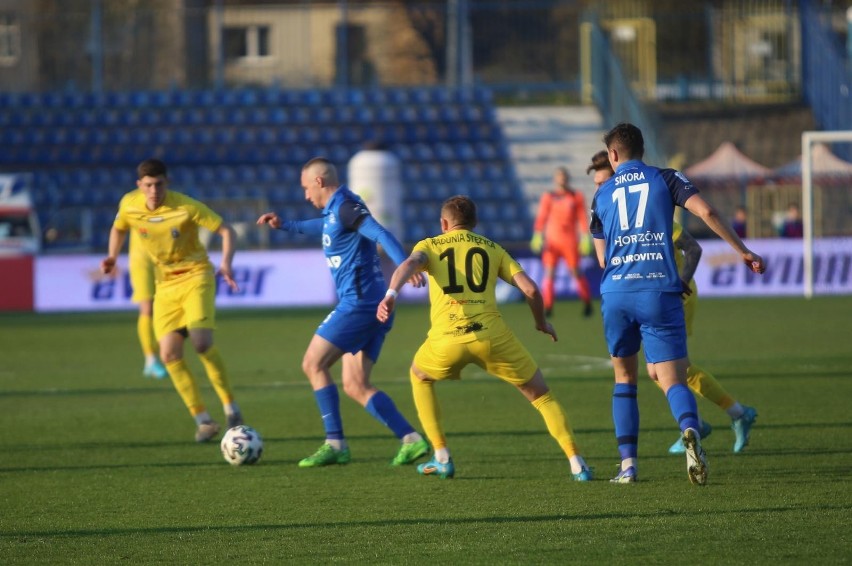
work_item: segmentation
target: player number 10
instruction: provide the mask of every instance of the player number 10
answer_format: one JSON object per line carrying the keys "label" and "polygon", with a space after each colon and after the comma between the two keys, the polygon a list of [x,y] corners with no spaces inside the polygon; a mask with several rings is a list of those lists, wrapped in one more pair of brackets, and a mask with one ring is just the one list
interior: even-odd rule
{"label": "player number 10", "polygon": [[[470,290],[477,293],[483,292],[487,286],[489,267],[489,257],[487,253],[484,249],[477,247],[472,247],[467,252],[465,258],[465,268],[464,273],[466,282]],[[449,285],[441,287],[445,294],[464,292],[464,286],[458,283],[457,276],[457,270],[455,252],[455,248],[448,248],[438,257],[442,260],[447,260],[448,264],[448,281]],[[477,257],[481,263],[481,281],[478,282],[474,280],[473,276],[476,271],[475,264]]]}
{"label": "player number 10", "polygon": [[[635,228],[642,228],[644,224],[644,219],[648,197],[649,185],[647,182],[627,187],[627,191],[632,194],[639,193],[639,202],[636,214]],[[627,207],[627,203],[625,187],[620,187],[613,192],[613,201],[617,202],[621,229],[626,230],[630,229]]]}

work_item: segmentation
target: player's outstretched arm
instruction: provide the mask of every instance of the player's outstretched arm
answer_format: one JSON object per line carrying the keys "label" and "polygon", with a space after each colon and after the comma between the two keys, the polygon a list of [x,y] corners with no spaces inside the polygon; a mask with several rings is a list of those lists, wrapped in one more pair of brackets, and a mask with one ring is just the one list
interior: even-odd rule
{"label": "player's outstretched arm", "polygon": [[274,212],[268,212],[261,215],[258,219],[256,223],[258,225],[268,224],[272,228],[276,229],[280,229],[282,224],[281,218]]}
{"label": "player's outstretched arm", "polygon": [[756,273],[763,273],[766,268],[763,258],[746,247],[743,242],[730,226],[728,222],[724,221],[716,209],[699,195],[695,194],[687,199],[684,206],[688,211],[702,219],[716,234],[724,240],[738,253],[749,268]]}
{"label": "player's outstretched arm", "polygon": [[397,296],[406,282],[411,281],[414,276],[421,275],[427,263],[427,258],[425,254],[415,251],[397,267],[392,275],[388,290],[385,297],[379,304],[377,310],[377,319],[382,322],[387,321],[394,309]]}
{"label": "player's outstretched arm", "polygon": [[323,227],[323,219],[319,218],[304,220],[282,220],[275,212],[268,212],[260,216],[255,224],[259,225],[268,224],[271,228],[313,236],[321,236]]}
{"label": "player's outstretched arm", "polygon": [[551,324],[546,320],[543,299],[540,291],[537,285],[525,272],[521,271],[514,275],[513,280],[515,286],[519,288],[523,294],[535,320],[536,328],[539,331],[549,335],[554,343],[558,339],[555,331]]}
{"label": "player's outstretched arm", "polygon": [[674,242],[675,247],[683,251],[683,264],[680,275],[681,279],[687,283],[692,280],[703,252],[702,248],[692,235],[683,228],[681,228],[681,233],[678,239]]}
{"label": "player's outstretched arm", "polygon": [[233,278],[232,262],[236,249],[236,234],[233,228],[227,223],[223,222],[216,232],[222,239],[222,253],[219,271],[225,281],[232,290],[239,291],[239,286]]}
{"label": "player's outstretched arm", "polygon": [[127,232],[120,230],[113,226],[110,232],[108,247],[108,257],[102,260],[100,265],[102,273],[107,274],[111,274],[114,272],[117,258],[125,242]]}
{"label": "player's outstretched arm", "polygon": [[[394,235],[376,220],[371,216],[362,216],[360,221],[357,226],[358,233],[382,246],[383,249],[397,266],[401,265],[406,259],[406,255],[402,245]],[[415,271],[407,281],[413,286],[418,288],[426,285],[426,277],[419,271]]]}

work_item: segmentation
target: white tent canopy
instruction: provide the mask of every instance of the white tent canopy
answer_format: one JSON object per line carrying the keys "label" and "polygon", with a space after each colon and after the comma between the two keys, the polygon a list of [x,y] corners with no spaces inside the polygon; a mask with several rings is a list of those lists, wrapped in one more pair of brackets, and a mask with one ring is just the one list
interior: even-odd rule
{"label": "white tent canopy", "polygon": [[771,173],[770,169],[754,161],[739,151],[733,143],[725,141],[712,154],[703,160],[687,168],[685,172],[688,177],[692,177],[708,179],[734,179],[751,178],[765,176]]}

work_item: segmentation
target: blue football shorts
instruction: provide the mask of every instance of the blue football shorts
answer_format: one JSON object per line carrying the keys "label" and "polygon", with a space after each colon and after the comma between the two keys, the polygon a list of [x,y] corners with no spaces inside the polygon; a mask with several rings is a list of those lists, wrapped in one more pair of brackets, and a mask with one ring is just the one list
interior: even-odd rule
{"label": "blue football shorts", "polygon": [[602,312],[605,336],[610,354],[615,357],[627,357],[638,353],[640,344],[644,344],[645,359],[649,363],[658,363],[687,357],[686,333],[682,300],[678,292],[634,291],[605,293],[602,297]]}
{"label": "blue football shorts", "polygon": [[317,329],[316,334],[327,340],[342,351],[353,354],[364,351],[366,356],[376,363],[378,359],[386,335],[393,325],[393,313],[386,323],[380,322],[376,316],[378,304],[357,305],[339,304],[323,321]]}

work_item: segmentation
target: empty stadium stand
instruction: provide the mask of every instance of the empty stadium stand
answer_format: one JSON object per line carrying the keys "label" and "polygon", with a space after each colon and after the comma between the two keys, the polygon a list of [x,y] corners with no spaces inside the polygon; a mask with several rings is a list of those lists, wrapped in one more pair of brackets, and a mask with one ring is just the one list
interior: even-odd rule
{"label": "empty stadium stand", "polygon": [[[440,201],[453,194],[469,194],[480,203],[480,231],[502,241],[527,241],[530,229],[527,206],[487,89],[403,88],[360,90],[285,90],[272,87],[228,90],[94,93],[66,92],[26,93],[0,93],[0,171],[32,172],[34,196],[44,229],[72,224],[71,216],[91,225],[67,231],[69,237],[83,238],[80,244],[96,252],[105,249],[108,230],[121,195],[134,187],[136,164],[147,157],[160,157],[169,164],[172,188],[204,200],[234,223],[253,223],[260,211],[276,210],[289,219],[315,216],[298,185],[301,165],[313,156],[323,155],[336,162],[345,177],[347,160],[368,142],[379,142],[398,154],[404,164],[404,232],[400,238],[411,243],[436,231]],[[244,243],[256,247],[278,247],[306,244],[304,237],[276,231],[265,237],[247,229]]]}

